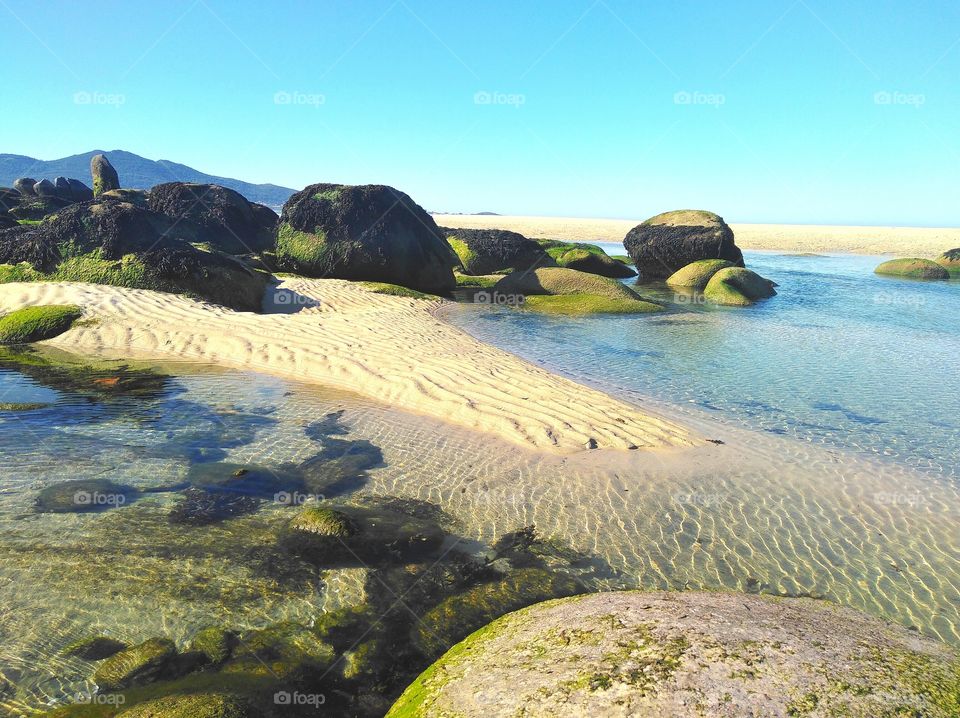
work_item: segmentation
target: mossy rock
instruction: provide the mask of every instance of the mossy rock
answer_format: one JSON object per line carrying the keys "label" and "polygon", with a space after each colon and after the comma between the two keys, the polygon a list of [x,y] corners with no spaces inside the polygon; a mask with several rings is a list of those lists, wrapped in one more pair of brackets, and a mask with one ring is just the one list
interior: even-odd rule
{"label": "mossy rock", "polygon": [[344,653],[342,661],[342,674],[345,679],[365,683],[375,682],[385,671],[385,658],[389,657],[388,648],[384,640],[380,638],[373,638],[362,642]]}
{"label": "mossy rock", "polygon": [[641,296],[620,282],[613,279],[565,268],[541,268],[527,272],[515,272],[501,278],[494,288],[498,292],[528,296],[533,295],[558,295],[581,294],[605,297],[612,299],[625,299],[642,300]]}
{"label": "mossy rock", "polygon": [[549,601],[506,615],[474,632],[427,669],[404,692],[387,714],[388,718],[539,716],[593,715],[642,716],[842,716],[846,718],[953,717],[960,715],[960,657],[955,649],[885,621],[823,601],[775,598],[729,592],[625,592],[593,594]]}
{"label": "mossy rock", "polygon": [[75,657],[89,661],[98,661],[109,657],[128,647],[124,642],[100,635],[84,638],[69,644],[61,651],[62,656]]}
{"label": "mossy rock", "polygon": [[194,636],[189,645],[188,650],[202,654],[208,663],[218,665],[226,661],[229,657],[236,643],[236,634],[221,627],[213,626],[201,630]]}
{"label": "mossy rock", "polygon": [[950,273],[946,267],[932,260],[920,258],[901,258],[884,262],[874,269],[875,274],[915,279],[932,280],[945,280],[950,278]]}
{"label": "mossy rock", "polygon": [[947,269],[951,276],[960,275],[960,248],[956,248],[943,253],[935,261],[942,266]]}
{"label": "mossy rock", "polygon": [[499,229],[464,229],[443,227],[441,231],[445,234],[448,243],[459,259],[465,274],[474,275],[485,275],[507,270],[524,271],[538,267],[556,265],[553,260],[537,242],[515,232]]}
{"label": "mossy rock", "polygon": [[614,260],[627,265],[632,265],[634,260],[628,255],[608,255]]}
{"label": "mossy rock", "polygon": [[612,278],[627,278],[637,276],[636,272],[627,265],[630,261],[628,256],[626,262],[619,261],[608,255],[601,247],[591,244],[541,239],[537,241],[558,266]]}
{"label": "mossy rock", "polygon": [[492,288],[502,279],[504,275],[497,274],[483,275],[467,275],[459,273],[455,273],[456,284],[458,288]]}
{"label": "mossy rock", "polygon": [[361,286],[374,293],[407,298],[432,300],[437,298],[435,296],[404,287],[399,285],[382,282],[360,282]]}
{"label": "mossy rock", "polygon": [[715,272],[704,289],[704,297],[714,303],[727,306],[749,306],[758,300],[770,297],[775,295],[774,283],[749,270],[739,267],[728,267]]}
{"label": "mossy rock", "polygon": [[42,513],[76,513],[96,511],[124,506],[137,498],[139,493],[136,489],[104,479],[80,479],[55,483],[42,489],[35,500],[35,511]]}
{"label": "mossy rock", "polygon": [[703,259],[724,259],[737,266],[743,267],[742,251],[735,245],[733,231],[718,214],[702,210],[678,210],[660,214],[647,220],[630,230],[624,240],[624,246],[633,260],[642,281],[664,279],[691,263]]}
{"label": "mossy rock", "polygon": [[250,632],[242,636],[230,659],[221,668],[222,674],[249,674],[267,679],[271,677],[284,681],[294,681],[309,675],[322,674],[330,668],[336,659],[336,650],[312,629],[293,622],[282,622],[266,628]]}
{"label": "mossy rock", "polygon": [[228,694],[216,693],[189,695],[173,695],[142,703],[120,713],[118,718],[257,718],[263,714],[254,709],[242,698]]}
{"label": "mossy rock", "polygon": [[422,653],[430,658],[434,658],[475,630],[504,614],[547,599],[572,595],[583,589],[576,580],[566,575],[536,568],[516,570],[501,580],[477,585],[464,592],[449,597],[423,615],[418,623],[413,627],[412,640]]}
{"label": "mossy rock", "polygon": [[23,344],[52,338],[67,331],[78,318],[82,317],[82,311],[77,305],[45,305],[27,307],[14,311],[0,317],[0,344]]}
{"label": "mossy rock", "polygon": [[712,276],[722,269],[734,266],[730,261],[719,259],[707,259],[694,262],[682,268],[667,278],[666,283],[674,287],[680,287],[702,292]]}
{"label": "mossy rock", "polygon": [[573,294],[556,296],[536,295],[527,297],[520,306],[524,309],[541,313],[571,316],[582,316],[598,314],[629,314],[654,312],[663,310],[663,306],[649,301],[629,299],[619,299],[587,294]]}
{"label": "mossy rock", "polygon": [[173,642],[164,638],[152,638],[140,644],[124,649],[101,663],[94,674],[93,679],[102,691],[111,692],[136,684],[140,684],[153,681],[176,656],[176,648]]}
{"label": "mossy rock", "polygon": [[355,523],[345,513],[326,507],[306,507],[292,520],[290,525],[293,530],[324,536],[345,538],[355,535],[359,530]]}

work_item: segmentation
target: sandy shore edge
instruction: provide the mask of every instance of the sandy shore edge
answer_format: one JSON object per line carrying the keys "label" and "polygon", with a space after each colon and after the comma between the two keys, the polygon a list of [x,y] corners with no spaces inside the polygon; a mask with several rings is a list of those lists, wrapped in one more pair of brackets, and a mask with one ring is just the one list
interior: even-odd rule
{"label": "sandy shore edge", "polygon": [[469,429],[491,433],[518,444],[543,450],[569,453],[591,449],[664,449],[693,446],[702,443],[687,428],[554,374],[479,341],[433,315],[443,300],[422,300],[376,294],[360,285],[340,280],[288,279],[269,291],[268,304],[287,309],[292,313],[274,314],[242,313],[172,294],[82,283],[15,283],[0,285],[0,312],[31,305],[74,304],[83,307],[85,323],[46,343],[66,350],[121,358],[190,360],[258,371],[355,392],[406,411],[432,416]]}

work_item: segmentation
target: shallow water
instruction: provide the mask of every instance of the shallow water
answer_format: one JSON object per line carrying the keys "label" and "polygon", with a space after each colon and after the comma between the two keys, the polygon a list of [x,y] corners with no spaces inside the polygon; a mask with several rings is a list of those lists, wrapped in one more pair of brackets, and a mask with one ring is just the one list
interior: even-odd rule
{"label": "shallow water", "polygon": [[[68,642],[99,631],[129,642],[165,634],[183,646],[198,629],[215,622],[241,631],[288,619],[310,624],[321,612],[370,600],[369,591],[382,591],[364,566],[316,572],[275,551],[276,527],[297,509],[266,499],[255,512],[201,527],[170,524],[178,492],[144,493],[119,508],[93,513],[37,513],[33,505],[42,488],[66,479],[106,478],[141,490],[177,486],[200,464],[221,461],[276,470],[310,461],[318,453],[317,419],[341,410],[342,440],[368,442],[382,451],[383,461],[360,480],[336,488],[341,498],[398,497],[432,502],[448,513],[457,549],[480,556],[504,533],[530,525],[590,556],[578,575],[589,588],[712,588],[824,597],[883,616],[960,646],[960,494],[956,488],[956,371],[910,378],[911,392],[939,390],[943,444],[913,426],[927,416],[929,403],[892,391],[887,402],[849,389],[859,373],[822,361],[819,383],[794,376],[800,359],[818,354],[803,342],[813,322],[860,341],[852,360],[867,366],[871,336],[891,343],[898,336],[933,342],[937,318],[875,321],[874,330],[852,333],[838,304],[796,296],[791,286],[829,284],[828,298],[860,273],[857,257],[838,260],[852,274],[839,283],[801,267],[830,264],[805,258],[749,257],[748,262],[783,285],[776,303],[738,313],[704,308],[639,319],[558,320],[472,307],[453,307],[455,321],[493,342],[616,391],[653,409],[680,415],[703,435],[725,441],[688,452],[591,452],[569,457],[543,455],[348,394],[251,373],[231,372],[185,364],[165,366],[154,376],[103,361],[94,374],[58,374],[0,361],[0,402],[47,403],[47,407],[0,413],[0,673],[0,710],[26,714],[92,688],[90,664],[58,655]],[[930,310],[936,288],[911,284],[895,288],[925,298],[891,308]],[[939,349],[956,362],[956,328],[942,331]],[[889,356],[881,367],[923,366],[920,357]],[[827,357],[844,343],[820,328]],[[811,408],[818,401],[841,405],[844,410]],[[780,408],[771,420],[756,402]],[[889,453],[883,442],[908,431]],[[830,422],[797,419],[825,412]]]}

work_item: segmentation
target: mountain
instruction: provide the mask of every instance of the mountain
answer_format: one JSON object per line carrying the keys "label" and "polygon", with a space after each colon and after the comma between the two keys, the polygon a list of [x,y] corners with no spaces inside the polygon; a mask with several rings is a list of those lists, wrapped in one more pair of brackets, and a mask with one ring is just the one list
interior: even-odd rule
{"label": "mountain", "polygon": [[235,190],[251,201],[278,208],[297,190],[270,184],[254,184],[234,179],[210,175],[187,166],[166,160],[150,160],[135,154],[120,150],[109,151],[95,150],[89,152],[54,160],[46,161],[20,155],[0,153],[0,186],[11,187],[18,177],[46,178],[52,180],[58,176],[78,178],[91,187],[90,160],[96,154],[105,154],[119,174],[121,186],[125,188],[148,189],[158,184],[174,181],[183,181],[216,184]]}

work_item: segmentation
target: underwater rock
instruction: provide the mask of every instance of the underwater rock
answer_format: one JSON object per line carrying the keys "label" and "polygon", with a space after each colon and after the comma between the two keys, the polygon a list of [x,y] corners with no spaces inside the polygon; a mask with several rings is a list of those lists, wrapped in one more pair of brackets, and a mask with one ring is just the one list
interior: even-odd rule
{"label": "underwater rock", "polygon": [[945,280],[950,278],[950,273],[946,267],[939,263],[932,260],[921,258],[899,258],[882,263],[874,270],[876,274],[916,279],[933,280]]}
{"label": "underwater rock", "polygon": [[220,627],[212,626],[201,630],[194,636],[189,645],[188,650],[202,654],[208,663],[218,665],[226,661],[229,657],[237,641],[234,633]]}
{"label": "underwater rock", "polygon": [[271,468],[253,465],[244,465],[225,462],[207,462],[192,465],[185,480],[195,488],[210,492],[218,492],[231,495],[273,499],[284,492],[294,491],[303,488],[303,481],[298,474],[283,467]]}
{"label": "underwater rock", "polygon": [[451,596],[429,610],[413,628],[411,639],[426,657],[434,658],[475,630],[504,614],[534,603],[574,594],[584,590],[580,583],[567,575],[534,568],[517,570],[502,580],[480,584],[462,593]]}
{"label": "underwater rock", "polygon": [[117,718],[260,718],[263,714],[238,696],[222,693],[203,693],[190,695],[172,695],[135,705],[119,714]]}
{"label": "underwater rock", "polygon": [[98,661],[109,657],[128,647],[125,643],[102,635],[97,635],[78,640],[66,646],[60,653],[65,656],[74,657],[89,661]]}
{"label": "underwater rock", "polygon": [[190,487],[183,491],[183,497],[171,511],[169,515],[169,521],[174,524],[199,526],[218,522],[233,517],[253,513],[259,509],[261,503],[258,497],[222,491],[212,491]]}
{"label": "underwater rock", "polygon": [[945,718],[956,715],[960,685],[960,657],[954,649],[902,627],[825,601],[750,596],[733,592],[624,592],[585,595],[543,603],[503,616],[455,646],[416,679],[389,711],[388,718],[418,718],[447,715],[469,718],[528,715],[641,716],[846,716],[864,718],[899,715]]}
{"label": "underwater rock", "polygon": [[303,479],[307,490],[314,495],[329,497],[358,488],[367,475],[367,470],[383,464],[383,457],[381,449],[367,440],[350,441],[341,439],[328,438],[323,441],[323,449],[315,456],[302,463],[298,468],[303,474]]}
{"label": "underwater rock", "polygon": [[223,665],[221,671],[226,674],[235,673],[248,673],[255,676],[263,675],[282,680],[291,680],[311,674],[321,674],[330,668],[336,659],[336,652],[330,644],[323,640],[311,629],[292,622],[282,622],[264,629],[253,631],[243,636],[233,651],[233,657]]}
{"label": "underwater rock", "polygon": [[155,680],[176,655],[176,648],[173,642],[164,638],[152,638],[142,643],[123,650],[104,661],[96,670],[93,679],[102,691],[110,692],[133,685],[145,683]]}
{"label": "underwater rock", "polygon": [[776,295],[773,282],[749,270],[739,267],[729,267],[720,270],[713,274],[704,290],[704,297],[713,303],[729,306],[748,306],[759,300]]}
{"label": "underwater rock", "polygon": [[704,259],[689,264],[676,271],[666,279],[666,283],[672,287],[686,288],[698,292],[702,292],[712,276],[722,269],[734,266],[731,262],[721,259]]}
{"label": "underwater rock", "polygon": [[358,532],[357,526],[347,515],[339,511],[325,507],[305,507],[291,522],[290,527],[294,530],[323,536],[344,538],[352,536]]}
{"label": "underwater rock", "polygon": [[107,479],[81,479],[55,483],[42,489],[35,500],[35,510],[42,513],[63,513],[96,511],[121,507],[134,500],[139,496],[139,492],[132,487],[121,485]]}

